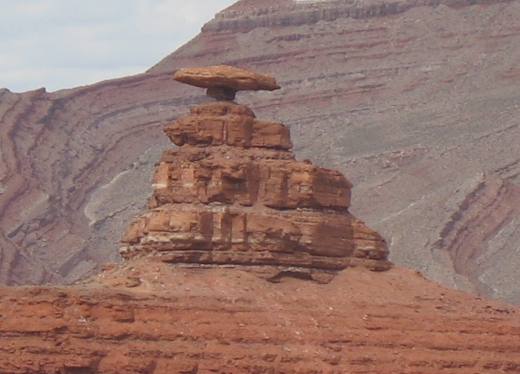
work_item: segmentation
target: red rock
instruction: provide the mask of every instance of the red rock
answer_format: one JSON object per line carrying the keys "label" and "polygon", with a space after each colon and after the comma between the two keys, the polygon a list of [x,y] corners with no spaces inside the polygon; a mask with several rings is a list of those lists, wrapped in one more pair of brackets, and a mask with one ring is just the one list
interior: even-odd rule
{"label": "red rock", "polygon": [[218,100],[227,100],[231,101],[235,99],[236,92],[243,90],[251,90],[255,91],[264,90],[272,91],[280,88],[274,78],[246,70],[230,66],[222,65],[198,68],[185,68],[177,70],[174,76],[174,80],[198,87],[207,88],[207,95]]}
{"label": "red rock", "polygon": [[467,374],[517,372],[520,368],[519,347],[520,315],[518,308],[484,300],[438,286],[410,270],[398,268],[375,274],[362,268],[343,271],[328,284],[319,284],[308,279],[317,275],[288,269],[266,282],[262,269],[254,266],[231,268],[178,267],[158,262],[139,260],[102,274],[88,282],[76,286],[59,288],[39,287],[0,288],[0,373],[84,373],[117,374],[151,373],[158,374],[207,372],[226,373],[345,373],[364,372],[388,374],[407,372]]}
{"label": "red rock", "polygon": [[164,262],[215,265],[281,266],[328,270],[339,270],[352,266],[365,266],[374,270],[389,269],[387,246],[383,238],[349,213],[351,184],[341,173],[312,165],[311,161],[299,162],[292,155],[289,129],[282,124],[257,120],[253,112],[247,107],[229,102],[218,102],[194,107],[188,115],[165,127],[166,134],[180,149],[166,151],[157,167],[153,183],[154,193],[149,204],[151,210],[140,217],[132,224],[123,239],[122,255],[127,260],[144,256],[160,258]]}
{"label": "red rock", "polygon": [[257,121],[251,110],[246,107],[227,102],[217,102],[195,108],[190,115],[181,118],[165,128],[165,132],[173,143],[179,146],[186,144],[203,146],[212,145],[223,145],[247,147],[258,147],[280,149],[290,149],[292,145],[288,129],[280,124]]}
{"label": "red rock", "polygon": [[263,155],[266,159],[262,160],[260,153],[247,150],[226,149],[220,148],[209,153],[197,152],[196,160],[192,160],[193,152],[178,151],[168,152],[167,161],[162,161],[157,167],[153,184],[155,188],[151,207],[171,203],[205,203],[218,202],[231,204],[235,201],[241,205],[249,206],[259,203],[274,208],[285,209],[321,207],[338,209],[349,208],[351,183],[338,172],[317,167],[310,164],[293,160],[291,154],[287,152],[281,160],[271,157],[281,157],[279,153],[268,152]]}
{"label": "red rock", "polygon": [[176,71],[174,79],[181,82],[198,87],[211,89],[212,88],[227,88],[235,91],[248,90],[258,91],[259,90],[265,90],[272,91],[280,88],[275,79],[269,76],[260,74],[240,68],[224,65],[195,68],[183,68]]}
{"label": "red rock", "polygon": [[391,265],[386,261],[388,254],[383,238],[368,228],[364,223],[345,213],[330,213],[307,211],[298,212],[267,210],[253,210],[231,207],[171,204],[162,206],[147,213],[134,222],[124,239],[125,245],[120,252],[127,259],[146,255],[160,258],[166,262],[215,264],[270,265],[295,266],[317,269],[337,270],[346,268],[351,264],[350,258],[356,257],[355,265],[362,265],[366,260],[366,267],[379,270],[386,269]]}

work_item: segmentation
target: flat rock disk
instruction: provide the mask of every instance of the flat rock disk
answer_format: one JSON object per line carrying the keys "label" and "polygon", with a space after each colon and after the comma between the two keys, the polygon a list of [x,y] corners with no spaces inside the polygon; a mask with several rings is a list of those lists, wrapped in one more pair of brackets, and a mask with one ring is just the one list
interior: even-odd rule
{"label": "flat rock disk", "polygon": [[215,89],[220,92],[228,92],[245,90],[254,91],[264,90],[271,91],[281,88],[273,77],[234,67],[225,65],[195,68],[187,68],[179,69],[174,76],[174,80],[194,86],[204,88],[211,89],[213,93]]}

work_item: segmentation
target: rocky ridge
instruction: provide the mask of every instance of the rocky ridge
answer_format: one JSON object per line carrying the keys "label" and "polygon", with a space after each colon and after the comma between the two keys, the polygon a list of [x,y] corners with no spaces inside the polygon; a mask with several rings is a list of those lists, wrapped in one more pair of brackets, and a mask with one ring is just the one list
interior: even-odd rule
{"label": "rocky ridge", "polygon": [[[341,270],[351,266],[361,265],[374,270],[387,270],[390,266],[386,244],[382,237],[348,212],[352,185],[340,172],[314,166],[310,161],[298,162],[293,155],[289,129],[281,123],[258,120],[249,108],[231,101],[216,101],[194,107],[189,115],[180,118],[165,128],[165,132],[178,149],[166,150],[157,166],[153,182],[154,192],[149,204],[150,210],[135,221],[125,235],[120,253],[127,259],[142,256],[152,256],[171,263],[259,266],[296,267],[314,270]],[[238,77],[236,68],[218,66],[198,69],[198,75],[187,82],[198,87],[226,90],[259,90],[278,86],[272,77],[268,79],[273,85],[261,86],[266,77],[242,70]],[[186,69],[174,77],[186,83]],[[245,75],[252,78],[247,85],[243,85]]]}

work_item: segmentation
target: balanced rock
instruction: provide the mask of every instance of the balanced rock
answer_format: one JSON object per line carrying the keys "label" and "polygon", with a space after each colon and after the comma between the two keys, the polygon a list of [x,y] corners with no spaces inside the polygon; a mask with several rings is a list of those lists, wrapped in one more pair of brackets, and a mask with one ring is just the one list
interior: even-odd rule
{"label": "balanced rock", "polygon": [[206,88],[208,96],[221,100],[234,100],[237,91],[248,90],[256,91],[261,90],[266,90],[271,91],[281,88],[273,77],[226,65],[197,68],[186,68],[180,69],[174,74],[174,79],[180,82],[202,88]]}
{"label": "balanced rock", "polygon": [[337,271],[351,266],[362,265],[374,270],[385,270],[391,266],[385,240],[378,234],[348,212],[352,185],[341,173],[312,165],[309,161],[298,162],[293,155],[289,129],[283,124],[258,120],[250,108],[228,101],[221,101],[201,105],[192,109],[190,113],[165,128],[165,132],[178,148],[166,150],[157,166],[153,184],[154,191],[149,203],[150,210],[135,220],[124,237],[121,253],[126,259],[149,256],[168,262],[185,264],[234,265],[312,269],[319,271]]}

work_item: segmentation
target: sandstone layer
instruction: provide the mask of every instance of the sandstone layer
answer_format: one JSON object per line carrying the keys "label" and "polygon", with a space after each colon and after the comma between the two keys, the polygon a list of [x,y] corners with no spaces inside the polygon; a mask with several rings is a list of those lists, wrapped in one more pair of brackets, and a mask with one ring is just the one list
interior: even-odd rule
{"label": "sandstone layer", "polygon": [[[165,128],[165,133],[178,148],[165,151],[156,169],[153,182],[154,192],[149,204],[150,210],[135,220],[124,237],[120,252],[126,260],[142,257],[155,257],[168,263],[257,266],[273,266],[284,269],[296,267],[313,270],[335,271],[354,266],[364,266],[374,270],[386,270],[390,268],[386,243],[381,236],[349,213],[352,184],[339,172],[315,166],[309,161],[298,162],[293,155],[289,129],[281,123],[258,120],[248,107],[229,101],[219,101],[194,107],[189,115],[180,118]],[[226,80],[232,89],[236,73],[223,74],[223,67],[200,69],[206,73],[205,80]],[[241,76],[256,76],[253,72],[241,71]],[[200,82],[189,83],[199,87]]]}
{"label": "sandstone layer", "polygon": [[0,288],[0,372],[13,374],[76,373],[146,373],[150,374],[189,373],[414,373],[429,374],[518,373],[520,369],[520,314],[518,309],[483,300],[433,284],[412,271],[397,268],[377,274],[361,268],[344,270],[328,285],[290,277],[280,279],[280,283],[271,283],[257,277],[249,270],[215,268],[211,269],[175,268],[160,262],[155,263],[136,261],[121,268],[103,272],[92,282],[71,287]]}
{"label": "sandstone layer", "polygon": [[271,77],[235,67],[224,65],[198,68],[184,68],[177,70],[174,76],[175,80],[195,86],[208,89],[207,94],[212,97],[219,99],[234,100],[236,92],[245,90],[252,91],[258,91],[263,90],[272,91],[280,88],[275,79]]}
{"label": "sandstone layer", "polygon": [[175,72],[174,79],[181,82],[194,86],[204,88],[230,88],[237,91],[246,90],[256,91],[265,90],[272,91],[280,88],[273,77],[227,65],[214,66],[197,68],[181,68]]}
{"label": "sandstone layer", "polygon": [[518,94],[520,47],[520,1],[380,1],[360,2],[336,1],[302,2],[263,0],[241,1],[216,16],[196,38],[142,75],[51,93],[40,90],[19,94],[0,89],[0,228],[9,244],[0,247],[0,251],[11,252],[13,248],[23,248],[27,255],[2,264],[3,280],[12,283],[34,282],[30,261],[39,269],[46,268],[56,282],[70,282],[93,272],[105,261],[118,261],[117,244],[128,220],[144,209],[154,164],[168,144],[161,132],[164,125],[185,114],[185,106],[199,104],[204,100],[200,91],[172,83],[171,74],[182,67],[225,63],[277,75],[283,88],[273,93],[239,94],[241,103],[250,104],[260,118],[276,118],[291,128],[296,156],[344,172],[355,185],[356,198],[350,209],[387,238],[394,262],[412,267],[445,284],[519,302],[520,258],[516,255],[520,236],[518,217],[520,213],[519,175],[520,99]]}

